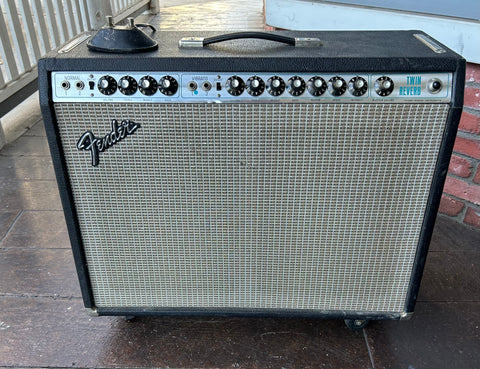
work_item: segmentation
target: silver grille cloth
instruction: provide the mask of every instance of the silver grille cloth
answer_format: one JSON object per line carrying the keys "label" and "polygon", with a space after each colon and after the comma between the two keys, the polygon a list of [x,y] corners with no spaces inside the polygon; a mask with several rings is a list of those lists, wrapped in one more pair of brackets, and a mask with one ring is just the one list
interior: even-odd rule
{"label": "silver grille cloth", "polygon": [[[55,108],[79,220],[96,307],[182,307],[304,309],[399,312],[403,310],[432,176],[449,107],[444,104],[120,104],[56,103]],[[110,132],[112,118],[129,119],[141,124],[140,129],[100,155],[99,167],[91,166],[90,152],[76,150],[77,139],[89,129],[99,138]]]}

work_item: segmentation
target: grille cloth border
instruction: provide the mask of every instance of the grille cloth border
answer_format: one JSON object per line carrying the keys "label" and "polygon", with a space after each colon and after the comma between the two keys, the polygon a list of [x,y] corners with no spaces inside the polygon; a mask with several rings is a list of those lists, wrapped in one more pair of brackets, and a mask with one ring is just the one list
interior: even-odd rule
{"label": "grille cloth border", "polygon": [[[159,104],[127,104],[55,103],[55,109],[79,222],[96,307],[171,307],[301,309],[399,312],[403,310],[432,177],[449,108],[449,104]],[[141,128],[100,155],[99,167],[91,167],[90,152],[77,150],[76,142],[87,129],[99,137],[111,132],[110,119],[130,119],[141,124]]]}

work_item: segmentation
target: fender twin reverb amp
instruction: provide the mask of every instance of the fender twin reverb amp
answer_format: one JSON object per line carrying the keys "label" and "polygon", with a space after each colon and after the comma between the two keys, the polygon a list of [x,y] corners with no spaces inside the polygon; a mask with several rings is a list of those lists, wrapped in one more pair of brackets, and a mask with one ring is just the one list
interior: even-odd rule
{"label": "fender twin reverb amp", "polygon": [[85,306],[96,315],[134,315],[153,314],[307,316],[355,320],[358,326],[371,319],[404,319],[413,311],[462,107],[465,69],[465,60],[420,31],[372,32],[273,32],[276,41],[295,40],[289,45],[265,39],[246,39],[208,44],[210,34],[157,32],[158,50],[134,54],[100,53],[87,49],[89,35],[38,62],[41,104]]}

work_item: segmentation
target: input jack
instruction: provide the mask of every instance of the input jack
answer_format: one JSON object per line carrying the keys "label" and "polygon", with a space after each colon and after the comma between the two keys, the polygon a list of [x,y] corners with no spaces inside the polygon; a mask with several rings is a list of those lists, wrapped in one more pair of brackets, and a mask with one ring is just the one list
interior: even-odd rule
{"label": "input jack", "polygon": [[85,83],[81,81],[77,81],[75,84],[76,89],[81,90],[83,90],[85,86],[84,84]]}
{"label": "input jack", "polygon": [[195,81],[190,81],[189,83],[188,81],[187,87],[190,91],[194,91],[197,90],[198,85],[197,84]]}
{"label": "input jack", "polygon": [[208,81],[204,81],[201,86],[202,88],[202,90],[206,91],[210,91],[212,87],[212,84]]}
{"label": "input jack", "polygon": [[70,88],[70,82],[66,81],[64,81],[61,83],[61,87],[65,90],[71,89]]}

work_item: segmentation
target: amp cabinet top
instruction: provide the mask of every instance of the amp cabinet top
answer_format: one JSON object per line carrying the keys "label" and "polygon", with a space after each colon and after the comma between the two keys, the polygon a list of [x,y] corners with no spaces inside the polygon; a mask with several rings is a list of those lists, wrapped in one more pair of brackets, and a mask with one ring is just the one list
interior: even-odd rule
{"label": "amp cabinet top", "polygon": [[274,32],[274,34],[305,38],[314,37],[320,39],[321,45],[312,47],[292,46],[267,40],[251,39],[234,40],[211,45],[201,48],[179,48],[179,40],[188,37],[208,37],[217,35],[223,32],[187,32],[157,31],[151,35],[158,43],[158,49],[153,51],[131,54],[102,53],[89,50],[86,45],[91,34],[83,34],[79,40],[84,40],[76,46],[74,39],[71,49],[58,49],[50,53],[40,63],[40,67],[49,70],[128,70],[137,71],[149,69],[155,70],[250,71],[253,65],[258,71],[294,71],[298,72],[315,70],[326,71],[362,71],[367,72],[386,71],[405,72],[414,70],[423,72],[432,71],[455,71],[463,61],[462,57],[420,31],[330,31],[320,32],[290,31]]}
{"label": "amp cabinet top", "polygon": [[[93,35],[89,33],[83,34],[39,61],[39,75],[40,91],[54,91],[50,96],[56,101],[108,101],[112,98],[117,100],[161,101],[164,97],[171,101],[183,102],[193,97],[193,101],[237,98],[259,101],[271,97],[286,97],[300,100],[315,97],[323,97],[319,101],[328,101],[327,96],[346,102],[375,101],[380,97],[384,101],[420,101],[418,97],[438,102],[452,102],[457,108],[462,105],[465,71],[465,60],[460,56],[421,31],[362,31],[294,32],[290,31],[274,32],[269,34],[292,37],[298,39],[319,39],[316,43],[293,46],[269,40],[252,38],[231,40],[200,47],[180,47],[180,40],[217,36],[223,32],[184,32],[156,31],[152,35],[158,44],[157,50],[135,53],[116,53],[92,51],[87,46]],[[161,92],[154,96],[142,90],[142,82],[149,77]],[[276,94],[268,84],[278,77],[286,86],[287,93]],[[249,83],[260,83],[259,91],[248,91]],[[309,83],[319,82],[320,93],[311,90]],[[339,94],[335,89],[335,83],[343,82]],[[162,91],[162,82],[168,89],[175,88],[171,91]],[[234,85],[236,81],[240,83],[239,94]],[[353,86],[358,78],[362,86]],[[300,91],[295,90],[294,82],[299,84]],[[76,89],[70,89],[70,83],[76,83]],[[123,91],[119,83],[124,83],[126,87]],[[42,101],[49,94],[41,94]],[[243,82],[248,93],[243,93]],[[435,89],[435,83],[442,87]],[[163,79],[170,78],[172,83]]]}

